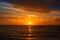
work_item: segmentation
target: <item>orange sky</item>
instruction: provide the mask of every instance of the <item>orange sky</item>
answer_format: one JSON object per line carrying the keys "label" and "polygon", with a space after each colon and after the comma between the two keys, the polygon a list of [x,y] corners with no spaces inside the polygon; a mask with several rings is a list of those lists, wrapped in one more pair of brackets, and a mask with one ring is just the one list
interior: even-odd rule
{"label": "orange sky", "polygon": [[[1,11],[0,12],[0,25],[25,25],[29,24],[30,21],[32,25],[53,25],[51,24],[55,25],[58,24],[56,25],[60,25],[60,20],[59,22],[60,18],[60,15],[59,17],[60,14],[59,15],[60,12],[60,11],[56,10],[53,10],[43,9],[29,8],[22,6],[14,5],[13,4],[11,8],[7,7],[9,8],[3,7],[1,8],[4,8],[4,10]],[[10,10],[5,10],[6,9],[8,9]]]}

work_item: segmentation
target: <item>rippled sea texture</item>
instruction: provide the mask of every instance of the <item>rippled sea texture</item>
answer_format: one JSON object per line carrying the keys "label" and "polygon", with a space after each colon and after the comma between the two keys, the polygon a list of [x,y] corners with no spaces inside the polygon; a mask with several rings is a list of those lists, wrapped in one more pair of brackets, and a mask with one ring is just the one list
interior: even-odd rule
{"label": "rippled sea texture", "polygon": [[60,40],[60,26],[55,26],[57,25],[53,26],[55,25],[48,25],[50,26],[46,25],[42,25],[38,26],[40,25],[34,26],[27,26],[23,25],[25,26],[21,25],[3,25],[5,26],[0,26],[0,40]]}

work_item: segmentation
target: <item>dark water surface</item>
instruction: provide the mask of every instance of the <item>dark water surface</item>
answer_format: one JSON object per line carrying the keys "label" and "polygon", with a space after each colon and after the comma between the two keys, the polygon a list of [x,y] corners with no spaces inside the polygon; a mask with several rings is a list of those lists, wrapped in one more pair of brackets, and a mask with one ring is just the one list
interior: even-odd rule
{"label": "dark water surface", "polygon": [[1,25],[0,28],[0,40],[60,40],[60,26],[56,25],[48,25],[50,26],[46,25],[42,25],[38,26],[40,25],[32,26],[27,26],[23,25],[25,26],[21,25]]}

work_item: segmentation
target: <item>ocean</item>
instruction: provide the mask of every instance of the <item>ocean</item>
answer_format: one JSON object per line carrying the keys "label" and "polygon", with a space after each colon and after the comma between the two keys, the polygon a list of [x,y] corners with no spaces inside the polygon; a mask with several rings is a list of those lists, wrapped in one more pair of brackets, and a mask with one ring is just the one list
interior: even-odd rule
{"label": "ocean", "polygon": [[60,26],[58,25],[0,25],[0,40],[60,40]]}

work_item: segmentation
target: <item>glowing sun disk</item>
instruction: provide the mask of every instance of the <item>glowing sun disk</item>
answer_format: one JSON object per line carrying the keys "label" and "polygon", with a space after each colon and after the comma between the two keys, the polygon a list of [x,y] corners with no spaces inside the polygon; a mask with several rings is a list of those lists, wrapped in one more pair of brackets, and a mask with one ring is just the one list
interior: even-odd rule
{"label": "glowing sun disk", "polygon": [[33,23],[31,21],[27,23],[30,25]]}

